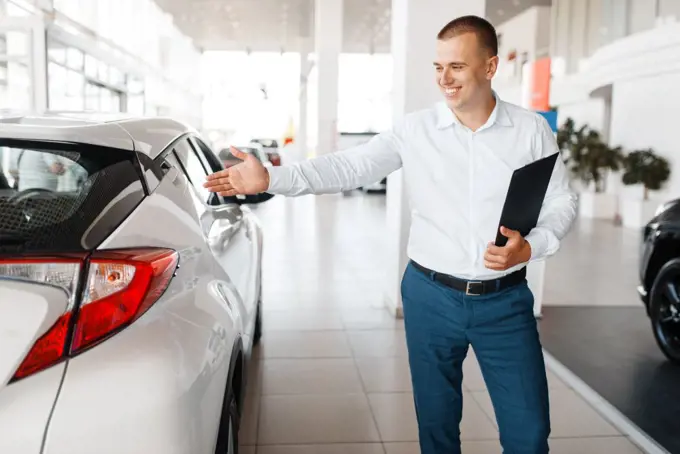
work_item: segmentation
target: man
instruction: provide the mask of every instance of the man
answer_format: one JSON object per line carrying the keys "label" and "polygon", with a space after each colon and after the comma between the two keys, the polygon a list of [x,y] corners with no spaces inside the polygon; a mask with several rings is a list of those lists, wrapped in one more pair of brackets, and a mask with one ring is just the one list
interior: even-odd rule
{"label": "man", "polygon": [[66,169],[64,164],[67,160],[59,156],[50,153],[33,150],[14,150],[18,152],[16,167],[18,170],[18,190],[37,189],[37,188],[44,189],[51,191],[57,191],[59,186],[59,177],[65,173]]}
{"label": "man", "polygon": [[378,135],[367,144],[289,166],[265,170],[255,158],[235,152],[245,162],[209,177],[205,187],[226,196],[266,191],[291,196],[337,192],[372,183],[403,167],[412,213],[412,224],[408,248],[410,261],[402,281],[403,310],[422,454],[460,454],[459,425],[462,413],[462,363],[471,344],[479,363],[494,406],[504,453],[547,453],[550,430],[548,392],[544,362],[533,309],[533,296],[526,283],[525,264],[554,254],[575,218],[575,200],[569,189],[564,163],[558,158],[537,226],[524,238],[517,232],[503,228],[502,233],[510,239],[504,247],[493,246],[500,215],[513,170],[535,160],[559,152],[552,132],[542,116],[499,100],[490,86],[498,64],[496,31],[482,18],[466,15],[447,24],[438,35],[435,62],[436,80],[445,100],[429,109],[409,114],[389,131]]}

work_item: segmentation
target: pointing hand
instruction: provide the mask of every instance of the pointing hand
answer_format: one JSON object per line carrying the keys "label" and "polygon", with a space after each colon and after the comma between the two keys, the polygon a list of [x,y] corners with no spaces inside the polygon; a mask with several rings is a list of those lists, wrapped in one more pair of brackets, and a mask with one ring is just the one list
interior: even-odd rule
{"label": "pointing hand", "polygon": [[252,154],[243,152],[234,147],[230,147],[230,152],[242,162],[227,169],[216,172],[208,176],[204,186],[211,192],[215,192],[222,196],[251,195],[259,194],[266,191],[269,186],[269,174],[257,157]]}

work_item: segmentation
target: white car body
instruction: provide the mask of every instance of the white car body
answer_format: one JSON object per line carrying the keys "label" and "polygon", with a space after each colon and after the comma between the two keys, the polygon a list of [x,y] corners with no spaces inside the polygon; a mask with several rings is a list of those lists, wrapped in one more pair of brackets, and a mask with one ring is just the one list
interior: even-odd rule
{"label": "white car body", "polygon": [[[192,128],[170,119],[132,119],[100,122],[56,117],[0,118],[0,149],[47,149],[68,159],[71,147],[80,154],[73,164],[92,169],[85,159],[105,162],[98,174],[91,173],[77,192],[41,193],[30,190],[21,195],[8,189],[0,194],[0,210],[25,210],[26,230],[11,221],[12,211],[0,215],[0,438],[0,453],[25,454],[206,454],[236,452],[230,441],[237,439],[238,418],[231,407],[242,405],[252,347],[259,333],[261,290],[262,229],[250,209],[237,199],[218,200],[201,189],[196,162],[215,171],[220,162]],[[53,364],[16,379],[37,344],[48,337],[59,342],[31,357],[43,359],[63,352]],[[125,265],[108,261],[112,251],[126,251],[131,248],[163,248],[169,255],[137,255],[135,260],[155,260],[150,267],[125,257]],[[68,245],[68,250],[79,257],[75,265],[16,264],[16,260],[39,255],[39,263],[52,263],[67,250],[48,243],[51,228],[55,244]],[[73,208],[74,221],[65,221],[64,209],[49,213],[45,200]],[[11,253],[12,241],[24,244],[29,253]],[[80,351],[74,345],[89,335],[93,341]],[[54,328],[68,316],[70,329],[61,331]],[[143,307],[150,301],[151,307],[135,316],[130,308]],[[32,220],[40,210],[48,210],[48,219]],[[101,204],[101,213],[88,214],[86,209]],[[24,235],[42,235],[46,240],[19,238]],[[109,332],[120,320],[130,320]],[[79,216],[90,220],[80,227]],[[136,167],[138,182],[130,172]]]}

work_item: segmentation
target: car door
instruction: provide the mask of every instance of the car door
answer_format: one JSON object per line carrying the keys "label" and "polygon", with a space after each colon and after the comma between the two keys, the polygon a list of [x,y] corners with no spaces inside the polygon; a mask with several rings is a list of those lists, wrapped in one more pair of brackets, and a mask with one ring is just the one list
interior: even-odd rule
{"label": "car door", "polygon": [[[205,216],[201,216],[202,221],[211,225],[203,225],[208,243],[217,262],[228,275],[235,287],[244,309],[242,315],[244,326],[250,326],[254,320],[254,309],[252,283],[253,262],[257,261],[253,254],[250,226],[242,209],[237,203],[232,203],[210,192],[202,186],[207,176],[213,171],[203,150],[184,139],[174,147],[178,157],[184,167],[192,185],[202,197],[203,210],[211,212]],[[244,344],[249,345],[252,340],[249,330],[244,335]]]}
{"label": "car door", "polygon": [[[241,208],[243,216],[242,221],[244,230],[250,244],[251,256],[252,260],[249,263],[249,278],[246,303],[249,314],[253,315],[252,322],[256,313],[258,302],[260,298],[261,281],[262,245],[263,241],[258,220],[247,205],[241,204]],[[210,172],[215,172],[223,169],[223,166],[216,153],[197,136],[194,136],[189,140],[196,150],[202,151],[201,156],[205,158],[205,163]],[[238,199],[235,197],[231,199],[236,203]]]}

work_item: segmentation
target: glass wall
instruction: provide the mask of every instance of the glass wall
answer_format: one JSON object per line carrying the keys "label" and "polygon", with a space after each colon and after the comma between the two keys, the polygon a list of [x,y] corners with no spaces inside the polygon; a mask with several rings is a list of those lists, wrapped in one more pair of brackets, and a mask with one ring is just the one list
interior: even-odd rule
{"label": "glass wall", "polygon": [[392,71],[392,59],[391,54],[341,54],[339,66],[339,95],[338,118],[338,132],[379,132],[389,128],[392,121],[392,108],[391,97],[393,76]]}
{"label": "glass wall", "polygon": [[[237,143],[247,141],[254,137],[268,137],[280,139],[289,131],[291,121],[297,123],[299,113],[301,68],[300,55],[296,53],[254,53],[249,55],[244,52],[205,52],[202,68],[204,93],[204,124],[218,140],[227,143]],[[390,127],[392,119],[391,101],[392,81],[392,60],[390,54],[342,54],[340,58],[339,75],[338,132],[378,132]],[[317,70],[313,68],[307,81],[307,110],[309,142],[312,146],[316,141],[317,103]]]}
{"label": "glass wall", "polygon": [[[77,95],[60,93],[53,100],[70,107],[74,95],[80,98],[85,109],[112,112],[123,111],[136,114],[155,115],[166,115],[187,121],[198,127],[201,122],[201,92],[193,77],[195,68],[200,65],[201,53],[189,38],[184,35],[174,26],[171,16],[165,12],[152,0],[53,0],[54,8],[58,14],[55,24],[65,30],[72,30],[74,22],[84,29],[97,32],[99,50],[103,51],[98,55],[84,55],[82,68],[66,67],[76,91],[76,76],[74,71],[82,71],[77,82],[82,89]],[[113,56],[108,62],[104,56]]]}
{"label": "glass wall", "polygon": [[30,41],[32,36],[41,37],[40,33],[32,34],[31,25],[24,25],[24,31],[7,28],[14,16],[34,16],[36,24],[43,24],[46,31],[47,108],[51,111],[64,112],[94,111],[112,113],[124,112],[136,115],[164,115],[188,122],[201,129],[202,99],[200,88],[192,77],[201,60],[201,53],[190,40],[175,27],[170,16],[162,11],[153,0],[0,0],[0,108],[29,110],[37,88],[32,86],[31,60],[39,54],[43,43]]}
{"label": "glass wall", "polygon": [[32,100],[32,91],[31,75],[29,67],[31,46],[31,38],[28,32],[18,27],[14,29],[9,25],[13,19],[19,17],[27,17],[30,13],[30,5],[7,0],[0,0],[0,109],[10,109],[20,111],[26,111],[30,109]]}
{"label": "glass wall", "polygon": [[253,53],[249,55],[244,52],[214,51],[204,53],[201,69],[203,90],[205,94],[204,107],[204,124],[206,128],[217,132],[228,141],[247,142],[253,137],[262,137],[281,138],[292,118],[296,118],[299,108],[300,55],[296,53]]}

